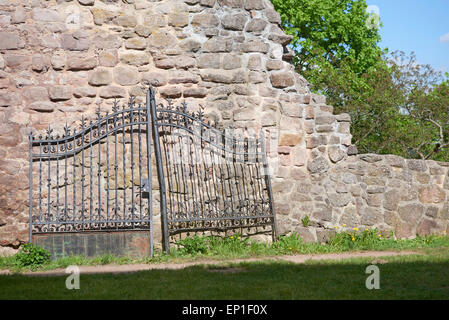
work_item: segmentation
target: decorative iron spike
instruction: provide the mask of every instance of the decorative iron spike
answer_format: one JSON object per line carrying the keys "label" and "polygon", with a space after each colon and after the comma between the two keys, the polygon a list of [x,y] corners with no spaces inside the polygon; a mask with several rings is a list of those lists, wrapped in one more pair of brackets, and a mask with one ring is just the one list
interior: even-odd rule
{"label": "decorative iron spike", "polygon": [[129,100],[128,104],[131,110],[134,106],[135,102],[135,96],[131,95],[129,98]]}
{"label": "decorative iron spike", "polygon": [[181,107],[182,105],[181,110],[183,113],[186,113],[187,108],[187,104],[185,101],[181,103]]}
{"label": "decorative iron spike", "polygon": [[101,118],[101,110],[99,105],[98,108],[96,112],[95,112],[97,116],[97,120],[100,120]]}
{"label": "decorative iron spike", "polygon": [[84,114],[81,119],[81,129],[84,129],[85,128],[86,120],[84,116]]}
{"label": "decorative iron spike", "polygon": [[52,139],[52,135],[51,135],[53,131],[53,128],[52,130],[49,124],[47,131],[46,129],[47,137],[50,139]]}
{"label": "decorative iron spike", "polygon": [[172,100],[171,98],[167,98],[166,100],[168,104],[167,109],[171,110],[173,109]]}
{"label": "decorative iron spike", "polygon": [[119,109],[118,102],[117,98],[115,98],[113,104],[112,110],[114,113],[118,111]]}
{"label": "decorative iron spike", "polygon": [[67,123],[67,121],[64,127],[64,137],[68,137],[70,135],[70,131],[71,131]]}

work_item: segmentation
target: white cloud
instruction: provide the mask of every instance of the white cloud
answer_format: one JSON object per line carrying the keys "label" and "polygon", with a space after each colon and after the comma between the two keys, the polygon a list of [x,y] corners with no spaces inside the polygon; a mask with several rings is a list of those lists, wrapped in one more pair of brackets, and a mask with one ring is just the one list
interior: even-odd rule
{"label": "white cloud", "polygon": [[440,42],[443,43],[449,42],[449,33],[446,34],[440,37]]}

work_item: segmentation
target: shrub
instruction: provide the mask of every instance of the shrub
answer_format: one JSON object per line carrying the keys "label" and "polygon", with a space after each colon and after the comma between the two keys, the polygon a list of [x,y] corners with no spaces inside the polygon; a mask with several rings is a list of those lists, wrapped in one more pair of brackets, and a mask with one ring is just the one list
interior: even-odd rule
{"label": "shrub", "polygon": [[46,263],[50,262],[50,253],[46,250],[42,248],[31,243],[28,243],[23,245],[19,251],[15,256],[15,262],[17,266],[22,267],[30,267],[35,268]]}
{"label": "shrub", "polygon": [[273,243],[272,246],[277,252],[282,254],[289,253],[300,252],[303,245],[302,239],[301,238],[299,234],[293,232],[291,235],[287,236],[282,236],[278,238],[278,241]]}
{"label": "shrub", "polygon": [[207,243],[207,238],[197,236],[196,234],[194,237],[188,237],[184,239],[179,240],[177,243],[178,247],[181,244],[183,253],[188,254],[206,253],[208,248]]}

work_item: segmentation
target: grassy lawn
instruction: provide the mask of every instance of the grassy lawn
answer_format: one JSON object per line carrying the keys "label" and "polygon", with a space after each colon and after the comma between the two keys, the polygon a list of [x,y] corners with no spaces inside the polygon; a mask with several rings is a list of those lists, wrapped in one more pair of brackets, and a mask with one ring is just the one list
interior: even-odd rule
{"label": "grassy lawn", "polygon": [[396,239],[390,235],[383,235],[377,229],[355,230],[346,231],[337,233],[327,244],[313,243],[304,243],[298,234],[280,237],[278,241],[271,244],[254,241],[248,238],[241,237],[237,234],[233,236],[223,238],[215,237],[202,237],[196,236],[183,239],[172,246],[170,256],[158,250],[153,257],[137,259],[107,255],[91,258],[80,256],[69,256],[50,261],[44,250],[38,247],[31,248],[30,251],[24,251],[10,257],[0,257],[0,270],[8,269],[14,272],[51,270],[59,268],[65,268],[70,265],[95,265],[149,263],[179,263],[192,261],[217,260],[223,261],[229,259],[275,256],[297,254],[319,254],[358,251],[382,251],[387,250],[392,251],[429,249],[436,248],[449,248],[449,237],[445,235],[430,235],[426,237],[418,237],[414,239]]}
{"label": "grassy lawn", "polygon": [[385,257],[378,266],[380,270],[380,290],[368,290],[365,286],[367,275],[364,271],[374,258],[361,258],[338,261],[318,261],[299,264],[272,261],[232,264],[217,270],[217,266],[197,266],[179,270],[155,270],[126,274],[80,275],[80,290],[66,290],[65,285],[65,277],[33,277],[20,275],[0,276],[0,299],[242,299],[246,300],[255,299],[449,299],[449,247],[420,250],[423,254],[410,256]]}

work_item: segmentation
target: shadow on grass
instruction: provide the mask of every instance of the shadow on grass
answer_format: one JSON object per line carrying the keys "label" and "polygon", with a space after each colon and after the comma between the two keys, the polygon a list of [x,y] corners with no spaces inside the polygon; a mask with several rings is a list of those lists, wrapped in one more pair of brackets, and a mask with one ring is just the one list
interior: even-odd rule
{"label": "shadow on grass", "polygon": [[18,275],[8,276],[0,276],[0,299],[195,299],[243,299],[247,300],[258,299],[279,299],[283,300],[298,299],[449,299],[449,261],[444,259],[417,258],[388,258],[388,263],[378,265],[380,272],[380,290],[368,290],[364,284],[369,275],[364,272],[373,259],[355,259],[338,262],[323,261],[304,264],[295,264],[284,262],[263,262],[243,263],[224,266],[195,266],[180,270],[158,270],[121,274],[81,275],[80,280],[81,288],[77,290],[68,290],[65,286],[66,277],[34,277]]}

